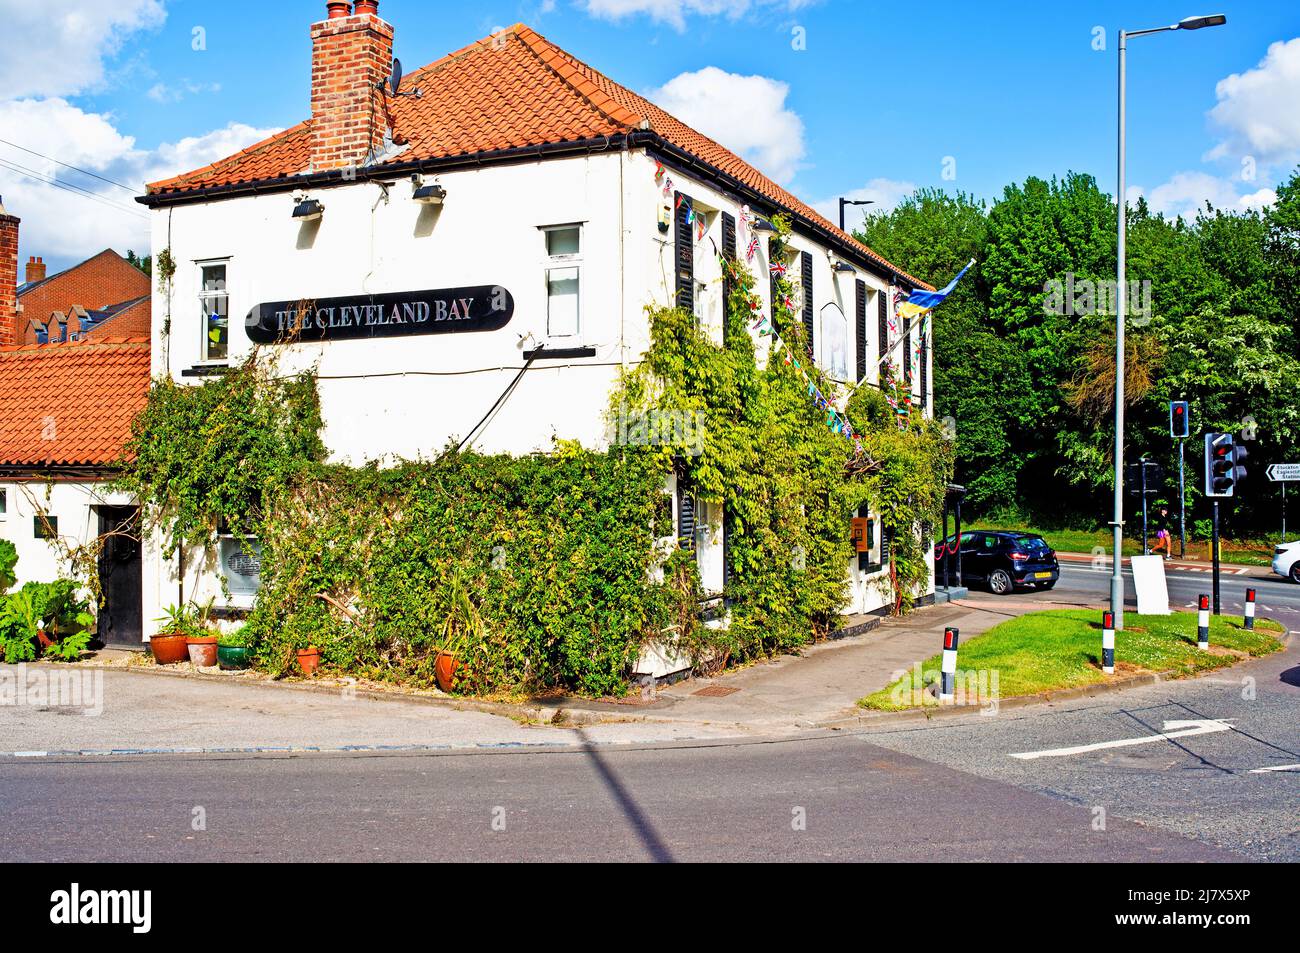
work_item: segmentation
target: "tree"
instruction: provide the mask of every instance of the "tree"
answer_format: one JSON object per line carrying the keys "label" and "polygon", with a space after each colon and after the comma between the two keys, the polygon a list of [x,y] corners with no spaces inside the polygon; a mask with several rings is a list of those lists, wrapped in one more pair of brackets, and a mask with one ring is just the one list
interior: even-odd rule
{"label": "tree", "polygon": [[152,255],[148,255],[141,257],[136,255],[133,250],[128,250],[126,258],[127,262],[151,277],[152,277]]}

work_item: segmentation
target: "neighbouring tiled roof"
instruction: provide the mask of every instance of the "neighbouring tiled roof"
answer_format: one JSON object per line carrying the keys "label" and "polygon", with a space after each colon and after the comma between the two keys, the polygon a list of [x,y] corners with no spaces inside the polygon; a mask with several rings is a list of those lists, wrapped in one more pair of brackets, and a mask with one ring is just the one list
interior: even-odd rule
{"label": "neighbouring tiled roof", "polygon": [[[402,91],[420,88],[422,96],[390,99],[395,129],[409,144],[393,161],[403,163],[453,157],[497,150],[548,145],[625,134],[644,129],[745,184],[779,206],[815,222],[820,227],[854,244],[866,256],[919,286],[929,288],[863,245],[734,153],[564,51],[524,25],[519,24],[480,40],[404,77]],[[297,175],[309,171],[310,119],[206,167],[149,185],[150,194],[183,192]]]}
{"label": "neighbouring tiled roof", "polygon": [[150,343],[146,338],[110,338],[85,342],[0,348],[0,466],[21,467],[105,466],[120,460],[131,431],[131,422],[145,405],[150,383]]}

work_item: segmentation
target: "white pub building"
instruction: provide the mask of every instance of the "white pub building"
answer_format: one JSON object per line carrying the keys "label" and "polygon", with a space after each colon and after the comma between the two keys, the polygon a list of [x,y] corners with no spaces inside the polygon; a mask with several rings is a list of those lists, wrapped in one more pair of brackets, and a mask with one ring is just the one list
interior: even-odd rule
{"label": "white pub building", "polygon": [[[470,439],[475,452],[521,454],[549,451],[558,436],[597,450],[609,443],[608,401],[620,369],[639,361],[650,343],[647,306],[682,305],[721,341],[725,290],[715,248],[745,258],[754,236],[763,239],[748,266],[763,277],[768,273],[766,219],[783,212],[792,218],[790,273],[802,288],[802,317],[812,334],[816,360],[835,380],[875,383],[885,343],[920,407],[930,408],[930,342],[890,342],[891,290],[928,287],[884,260],[728,150],[519,24],[471,44],[395,81],[392,26],[378,16],[378,2],[329,2],[327,19],[312,25],[311,119],[200,170],[152,185],[140,201],[151,210],[154,255],[168,248],[176,269],[169,296],[154,289],[153,373],[193,382],[242,360],[255,344],[274,350],[283,373],[315,368],[331,459],[354,464],[434,457],[451,440]],[[152,546],[144,563],[144,619],[155,619],[167,604],[221,594],[211,565],[163,561]],[[697,508],[671,485],[677,519],[692,518],[705,587],[722,590],[722,514],[714,507]],[[888,566],[878,531],[870,552],[845,564],[852,583],[851,613],[881,612],[888,599],[873,583]],[[220,567],[230,581],[232,608],[250,605],[255,583],[245,541],[223,540]],[[508,401],[495,403],[527,364]],[[767,303],[769,282],[755,285]],[[286,344],[285,327],[302,329]]]}

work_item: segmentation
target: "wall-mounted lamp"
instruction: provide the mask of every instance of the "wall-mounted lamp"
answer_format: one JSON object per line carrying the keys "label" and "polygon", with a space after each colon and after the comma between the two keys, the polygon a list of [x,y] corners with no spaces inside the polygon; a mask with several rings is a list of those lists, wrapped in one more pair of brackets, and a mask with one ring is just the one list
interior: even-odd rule
{"label": "wall-mounted lamp", "polygon": [[832,271],[839,273],[855,273],[855,268],[847,262],[841,261],[835,261],[832,266]]}
{"label": "wall-mounted lamp", "polygon": [[304,222],[319,221],[322,217],[324,209],[322,203],[318,200],[308,198],[302,194],[298,194],[293,197],[295,205],[292,216],[295,221]]}
{"label": "wall-mounted lamp", "polygon": [[412,176],[413,192],[413,200],[418,203],[426,205],[442,205],[446,196],[446,189],[436,182],[425,185],[423,177],[417,174]]}
{"label": "wall-mounted lamp", "polygon": [[751,231],[758,232],[764,232],[775,233],[777,230],[770,220],[756,215],[750,226]]}

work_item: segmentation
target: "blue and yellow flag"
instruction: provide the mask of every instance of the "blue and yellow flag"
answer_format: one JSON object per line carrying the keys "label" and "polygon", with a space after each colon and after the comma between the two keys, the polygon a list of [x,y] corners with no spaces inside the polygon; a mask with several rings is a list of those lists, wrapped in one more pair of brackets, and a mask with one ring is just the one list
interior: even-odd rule
{"label": "blue and yellow flag", "polygon": [[908,320],[933,309],[943,302],[951,293],[964,275],[975,262],[973,258],[952,281],[942,289],[937,291],[914,290],[906,301],[897,308],[899,316]]}

